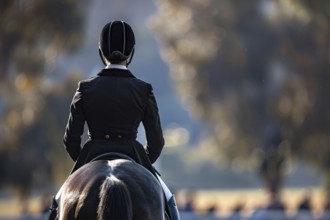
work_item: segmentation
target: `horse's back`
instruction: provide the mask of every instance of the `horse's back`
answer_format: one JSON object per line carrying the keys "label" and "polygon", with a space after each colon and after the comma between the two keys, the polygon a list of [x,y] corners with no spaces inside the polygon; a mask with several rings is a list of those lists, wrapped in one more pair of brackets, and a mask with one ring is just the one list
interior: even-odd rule
{"label": "horse's back", "polygon": [[[164,219],[164,204],[162,190],[158,180],[146,169],[137,163],[127,160],[119,159],[111,161],[102,160],[90,162],[79,169],[70,176],[66,182],[61,196],[59,210],[59,219],[98,219],[98,215],[105,210],[99,210],[105,196],[109,193],[109,198],[106,202],[118,206],[122,203],[128,203],[120,205],[128,206],[132,205],[131,209],[133,216],[132,220]],[[121,199],[114,199],[114,194],[110,194],[110,190],[118,191],[119,186],[123,188],[123,193],[127,192],[127,201],[123,200],[124,196],[120,196]],[[114,211],[109,211],[110,216]],[[103,207],[109,207],[108,203]],[[108,185],[105,182],[110,181]],[[117,189],[114,189],[115,185]]]}

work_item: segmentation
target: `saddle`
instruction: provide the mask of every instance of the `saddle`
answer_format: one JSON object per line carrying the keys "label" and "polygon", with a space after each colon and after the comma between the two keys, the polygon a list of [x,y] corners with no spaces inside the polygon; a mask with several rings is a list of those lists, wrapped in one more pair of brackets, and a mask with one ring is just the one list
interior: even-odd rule
{"label": "saddle", "polygon": [[90,162],[100,160],[111,160],[120,159],[124,159],[134,162],[136,161],[134,160],[130,157],[126,155],[121,153],[111,152],[106,152],[108,153],[104,153],[98,156],[97,156],[90,161]]}

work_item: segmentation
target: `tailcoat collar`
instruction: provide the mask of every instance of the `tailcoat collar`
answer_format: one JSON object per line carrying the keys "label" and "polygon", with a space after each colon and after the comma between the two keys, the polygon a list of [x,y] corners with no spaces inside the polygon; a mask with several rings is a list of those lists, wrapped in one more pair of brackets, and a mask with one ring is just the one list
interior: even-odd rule
{"label": "tailcoat collar", "polygon": [[100,70],[102,71],[98,73],[99,76],[103,76],[116,77],[128,77],[135,78],[135,76],[128,70],[112,68],[108,69],[106,69]]}

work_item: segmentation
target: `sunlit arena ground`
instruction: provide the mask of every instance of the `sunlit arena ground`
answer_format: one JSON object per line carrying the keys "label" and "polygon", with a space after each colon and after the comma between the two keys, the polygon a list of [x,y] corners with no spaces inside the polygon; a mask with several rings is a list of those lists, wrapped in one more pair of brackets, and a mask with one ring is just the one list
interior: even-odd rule
{"label": "sunlit arena ground", "polygon": [[[215,207],[215,213],[226,214],[231,213],[234,208],[239,204],[243,205],[242,213],[248,216],[256,209],[263,206],[267,203],[267,195],[265,191],[261,189],[257,189],[249,190],[244,189],[240,190],[198,190],[194,191],[194,205],[196,213],[202,213],[207,211],[211,207]],[[1,199],[0,204],[0,219],[5,219],[10,217],[13,218],[24,215],[38,216],[43,208],[41,204],[44,204],[43,197],[39,196],[36,196],[29,200],[26,209],[24,210],[21,202],[17,199]],[[298,188],[294,189],[284,189],[281,194],[281,198],[287,208],[287,212],[290,213],[295,212],[297,205],[302,198],[306,190],[305,188]],[[324,195],[322,190],[318,188],[309,189],[312,194],[312,204],[313,212],[317,214],[322,212],[322,208],[325,200]],[[185,204],[187,191],[185,190],[176,192],[177,203],[180,208]]]}

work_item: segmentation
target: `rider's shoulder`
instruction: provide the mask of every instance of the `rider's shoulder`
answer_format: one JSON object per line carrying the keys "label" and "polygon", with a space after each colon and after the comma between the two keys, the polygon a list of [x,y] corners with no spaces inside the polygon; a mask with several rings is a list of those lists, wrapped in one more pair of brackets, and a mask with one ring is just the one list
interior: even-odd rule
{"label": "rider's shoulder", "polygon": [[82,79],[84,80],[79,81],[78,86],[80,88],[82,88],[90,86],[95,80],[96,78],[97,80],[97,76],[93,76],[86,79]]}
{"label": "rider's shoulder", "polygon": [[137,84],[141,87],[148,91],[153,90],[152,88],[152,84],[142,79],[136,78],[134,80],[136,84]]}

